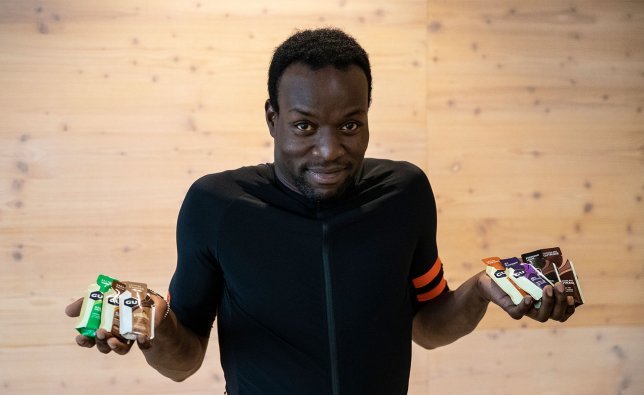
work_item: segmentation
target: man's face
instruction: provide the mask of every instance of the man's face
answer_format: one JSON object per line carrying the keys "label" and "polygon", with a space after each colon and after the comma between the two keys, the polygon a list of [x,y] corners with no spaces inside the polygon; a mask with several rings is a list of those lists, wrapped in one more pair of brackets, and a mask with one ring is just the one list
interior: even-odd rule
{"label": "man's face", "polygon": [[274,143],[275,172],[279,180],[291,189],[304,195],[311,200],[320,201],[338,197],[351,185],[360,169],[369,140],[368,121],[368,83],[364,73],[358,66],[352,66],[343,71],[330,66],[314,71],[304,64],[296,63],[289,66],[282,75],[278,85],[279,114],[266,102],[266,118]]}

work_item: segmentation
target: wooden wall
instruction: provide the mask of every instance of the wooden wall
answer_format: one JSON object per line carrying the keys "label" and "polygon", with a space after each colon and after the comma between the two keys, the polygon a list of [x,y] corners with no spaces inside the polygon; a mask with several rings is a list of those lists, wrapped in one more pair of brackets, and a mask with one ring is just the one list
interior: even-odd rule
{"label": "wooden wall", "polygon": [[266,72],[272,49],[297,28],[337,25],[354,35],[370,53],[374,77],[370,156],[409,160],[427,169],[439,206],[439,248],[453,287],[482,268],[478,259],[491,255],[514,255],[537,248],[557,245],[576,262],[588,301],[567,324],[514,321],[492,306],[478,331],[448,347],[429,352],[414,348],[410,393],[512,393],[595,394],[644,392],[644,289],[641,276],[644,268],[644,113],[644,3],[633,1],[544,1],[540,2],[417,0],[395,1],[340,0],[335,2],[257,1],[248,2],[36,1],[0,1],[0,279],[0,393],[105,393],[134,384],[146,386],[138,393],[222,393],[224,384],[214,340],[201,370],[184,384],[171,383],[148,368],[139,352],[122,357],[77,348],[74,343],[73,321],[63,315],[63,307],[77,296],[99,272],[146,282],[158,290],[165,290],[175,264],[174,227],[179,206],[190,183],[202,174],[272,160],[272,143],[263,120]]}
{"label": "wooden wall", "polygon": [[427,16],[427,164],[439,207],[439,245],[453,279],[460,281],[479,267],[479,257],[493,255],[514,255],[543,246],[558,246],[576,263],[587,301],[567,323],[545,325],[525,320],[516,322],[505,317],[500,309],[491,308],[478,332],[453,345],[428,354],[415,353],[420,364],[417,385],[418,393],[437,393],[446,388],[449,393],[547,393],[580,394],[644,393],[644,313],[642,276],[644,267],[644,113],[644,3],[620,1],[429,1]]}

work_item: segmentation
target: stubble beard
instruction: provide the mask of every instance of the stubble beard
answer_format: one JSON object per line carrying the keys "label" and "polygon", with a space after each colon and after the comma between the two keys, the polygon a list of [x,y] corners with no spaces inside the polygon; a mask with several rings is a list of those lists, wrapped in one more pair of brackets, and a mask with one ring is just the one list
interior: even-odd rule
{"label": "stubble beard", "polygon": [[295,186],[302,194],[306,198],[312,203],[318,205],[321,203],[325,203],[334,201],[340,199],[349,188],[354,183],[355,177],[354,175],[350,175],[332,194],[329,195],[317,193],[315,190],[307,180],[304,173],[300,173],[295,177],[294,182]]}

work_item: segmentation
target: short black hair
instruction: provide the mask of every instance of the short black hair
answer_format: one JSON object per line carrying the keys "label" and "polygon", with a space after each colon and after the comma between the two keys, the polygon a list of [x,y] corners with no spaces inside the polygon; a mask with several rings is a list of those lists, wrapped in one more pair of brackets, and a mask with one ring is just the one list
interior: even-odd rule
{"label": "short black hair", "polygon": [[330,28],[319,28],[321,29],[299,31],[292,35],[279,46],[275,50],[270,64],[268,76],[268,90],[270,103],[274,110],[279,114],[278,93],[278,84],[285,70],[293,63],[303,63],[315,71],[331,65],[340,70],[345,70],[352,65],[356,65],[362,69],[367,79],[368,87],[368,103],[371,104],[372,79],[369,59],[366,52],[353,37],[338,29]]}

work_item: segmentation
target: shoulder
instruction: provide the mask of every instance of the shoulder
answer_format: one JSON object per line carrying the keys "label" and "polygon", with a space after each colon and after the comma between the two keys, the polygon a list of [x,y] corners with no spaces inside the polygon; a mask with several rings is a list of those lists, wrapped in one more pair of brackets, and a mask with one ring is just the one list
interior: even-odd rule
{"label": "shoulder", "polygon": [[236,201],[245,194],[250,185],[256,185],[267,182],[272,171],[268,165],[259,165],[255,166],[248,166],[237,169],[208,174],[201,177],[192,183],[186,194],[182,206],[181,212],[193,216],[197,216],[210,222],[214,217],[219,218],[232,203]]}
{"label": "shoulder", "polygon": [[365,179],[379,179],[386,183],[390,183],[398,185],[403,188],[429,188],[429,181],[427,176],[423,170],[415,164],[405,161],[397,161],[385,159],[366,158],[363,163],[364,167],[364,173],[363,175]]}
{"label": "shoulder", "polygon": [[233,199],[245,193],[245,190],[248,185],[264,183],[269,179],[272,171],[267,163],[254,166],[247,166],[232,170],[228,170],[216,173],[207,174],[194,181],[189,190],[187,195],[195,195],[216,200],[228,200]]}

